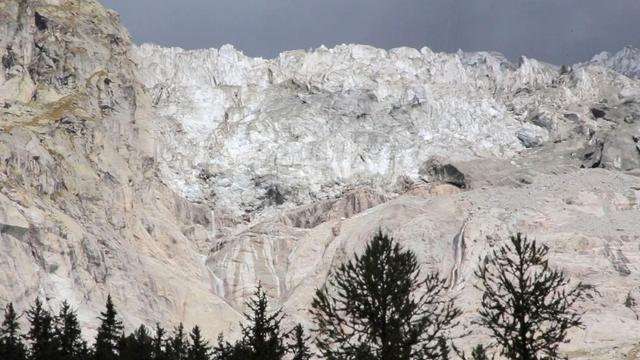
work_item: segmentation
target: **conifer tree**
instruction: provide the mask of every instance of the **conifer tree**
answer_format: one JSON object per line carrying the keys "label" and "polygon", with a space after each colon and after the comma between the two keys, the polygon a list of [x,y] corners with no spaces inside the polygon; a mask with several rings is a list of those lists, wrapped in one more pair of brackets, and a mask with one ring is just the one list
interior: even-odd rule
{"label": "conifer tree", "polygon": [[447,343],[447,341],[444,337],[440,337],[438,340],[439,346],[439,355],[436,359],[443,360],[447,360],[449,359],[450,349]]}
{"label": "conifer tree", "polygon": [[474,360],[489,360],[489,358],[486,352],[486,350],[483,346],[479,344],[472,350],[471,359]]}
{"label": "conifer tree", "polygon": [[18,321],[18,316],[14,309],[13,304],[9,302],[4,311],[4,317],[0,331],[0,359],[7,360],[26,360],[26,351],[20,331],[20,327]]}
{"label": "conifer tree", "polygon": [[511,237],[510,242],[493,251],[475,273],[482,283],[478,287],[483,293],[480,312],[480,323],[489,329],[495,342],[500,346],[500,354],[508,359],[521,360],[559,359],[558,346],[567,340],[567,331],[582,324],[581,313],[573,308],[592,288],[581,284],[570,288],[568,278],[561,272],[550,267],[548,261],[548,247],[529,240],[519,234]]}
{"label": "conifer tree", "polygon": [[394,360],[417,359],[442,359],[445,353],[443,345],[448,330],[453,326],[460,311],[446,295],[445,283],[436,272],[423,277],[415,254],[409,250],[404,250],[390,237],[378,231],[366,247],[362,255],[355,255],[353,259],[342,265],[332,274],[324,288],[318,290],[313,300],[311,312],[317,325],[316,343],[323,356],[330,359],[349,359],[360,358]]}
{"label": "conifer tree", "polygon": [[213,360],[246,360],[249,355],[249,351],[244,345],[242,341],[239,341],[234,344],[225,341],[223,334],[219,334],[217,341],[217,345],[214,347],[214,351]]}
{"label": "conifer tree", "polygon": [[234,353],[233,345],[228,342],[224,338],[224,334],[220,333],[217,338],[217,342],[213,349],[213,360],[231,360]]}
{"label": "conifer tree", "polygon": [[105,311],[101,313],[99,319],[101,323],[98,329],[95,343],[94,358],[96,360],[116,360],[118,356],[118,349],[123,333],[123,327],[122,323],[118,318],[117,312],[110,296],[108,294]]}
{"label": "conifer tree", "polygon": [[59,358],[58,347],[57,340],[54,333],[54,319],[50,313],[43,307],[43,303],[37,298],[35,302],[27,312],[27,316],[30,326],[27,336],[30,350],[29,355],[29,360],[50,360]]}
{"label": "conifer tree", "polygon": [[246,352],[246,360],[282,360],[287,351],[284,341],[284,335],[281,330],[281,322],[284,316],[281,309],[270,312],[268,299],[266,294],[259,284],[255,294],[248,302],[247,306],[249,310],[244,315],[246,320],[246,324],[241,324],[243,337],[241,346],[237,346],[242,352]]}
{"label": "conifer tree", "polygon": [[166,352],[165,347],[165,330],[161,327],[159,323],[156,324],[155,334],[153,339],[152,352],[152,356],[153,360],[167,360]]}
{"label": "conifer tree", "polygon": [[70,304],[65,300],[62,304],[57,317],[57,322],[55,332],[59,347],[59,351],[61,359],[76,360],[87,360],[87,349],[86,342],[83,341],[81,331],[76,312],[72,309]]}
{"label": "conifer tree", "polygon": [[351,349],[346,350],[341,357],[331,358],[332,360],[334,359],[339,360],[337,359],[344,360],[366,360],[375,359],[375,356],[371,348],[368,344],[362,343]]}
{"label": "conifer tree", "polygon": [[167,356],[169,360],[186,360],[188,355],[188,349],[189,343],[184,332],[184,327],[181,322],[174,330],[172,336],[168,339],[167,344]]}
{"label": "conifer tree", "polygon": [[94,359],[94,354],[92,350],[93,349],[89,347],[86,341],[83,341],[83,343],[79,357],[79,359],[85,360],[89,360]]}
{"label": "conifer tree", "polygon": [[195,326],[190,333],[190,337],[191,341],[188,349],[188,353],[187,360],[210,360],[210,347],[207,341],[202,338],[200,328],[197,326]]}
{"label": "conifer tree", "polygon": [[121,339],[119,346],[119,360],[152,360],[153,346],[153,341],[144,325],[142,325],[131,334]]}
{"label": "conifer tree", "polygon": [[291,335],[293,339],[292,343],[289,347],[289,351],[292,357],[291,360],[309,360],[311,357],[311,352],[307,344],[309,340],[309,337],[305,335],[304,329],[301,324],[297,324],[292,331]]}

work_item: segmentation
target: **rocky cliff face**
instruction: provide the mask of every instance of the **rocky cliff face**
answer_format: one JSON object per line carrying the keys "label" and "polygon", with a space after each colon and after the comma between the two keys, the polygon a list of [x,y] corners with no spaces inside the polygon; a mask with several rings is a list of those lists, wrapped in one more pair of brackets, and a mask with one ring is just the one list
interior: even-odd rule
{"label": "rocky cliff face", "polygon": [[138,78],[135,57],[128,34],[120,25],[117,16],[94,1],[3,1],[0,5],[0,56],[2,63],[0,74],[0,204],[0,302],[14,301],[22,309],[37,296],[47,299],[53,308],[65,297],[80,309],[80,319],[91,329],[102,303],[111,292],[132,326],[139,321],[212,319],[217,312],[227,312],[229,316],[211,328],[221,329],[235,320],[234,311],[211,293],[211,276],[202,259],[199,243],[207,240],[211,229],[210,209],[186,201],[166,188],[157,176],[155,153],[156,131],[151,102]]}
{"label": "rocky cliff face", "polygon": [[640,256],[640,83],[612,62],[599,61],[562,68],[525,58],[514,64],[494,53],[435,53],[426,48],[384,50],[354,45],[284,53],[272,60],[249,58],[231,47],[193,51],[145,45],[135,48],[115,15],[91,0],[11,0],[0,3],[0,128],[0,238],[0,305],[12,300],[23,306],[37,296],[46,297],[54,309],[64,297],[80,308],[82,321],[91,328],[108,292],[132,325],[144,321],[200,323],[211,336],[237,322],[245,299],[260,281],[294,321],[309,322],[306,309],[314,292],[335,265],[361,248],[373,231],[381,226],[418,254],[426,269],[442,271],[465,310],[464,322],[471,323],[478,298],[472,274],[480,258],[512,233],[522,231],[552,247],[554,263],[579,280],[596,286],[602,295],[585,304],[587,328],[572,334],[573,341],[564,349],[574,358],[624,358],[634,347],[640,328],[635,306],[625,307],[625,297],[640,297],[635,257]]}

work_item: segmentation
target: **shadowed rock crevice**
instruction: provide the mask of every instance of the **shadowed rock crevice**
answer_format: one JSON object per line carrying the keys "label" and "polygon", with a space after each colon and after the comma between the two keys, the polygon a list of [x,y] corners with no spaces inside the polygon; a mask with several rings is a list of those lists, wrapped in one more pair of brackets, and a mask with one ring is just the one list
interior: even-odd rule
{"label": "shadowed rock crevice", "polygon": [[38,12],[36,11],[34,15],[35,24],[37,29],[41,31],[47,30],[48,28],[48,22],[47,18],[42,15]]}

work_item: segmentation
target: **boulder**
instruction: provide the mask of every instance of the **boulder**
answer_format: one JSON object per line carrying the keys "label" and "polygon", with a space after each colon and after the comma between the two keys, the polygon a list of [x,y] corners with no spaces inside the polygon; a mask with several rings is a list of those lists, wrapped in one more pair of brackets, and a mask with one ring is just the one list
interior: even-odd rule
{"label": "boulder", "polygon": [[419,170],[419,173],[426,182],[437,182],[450,184],[462,189],[466,189],[467,185],[465,175],[453,165],[448,163],[444,163],[441,159],[433,158],[423,163]]}

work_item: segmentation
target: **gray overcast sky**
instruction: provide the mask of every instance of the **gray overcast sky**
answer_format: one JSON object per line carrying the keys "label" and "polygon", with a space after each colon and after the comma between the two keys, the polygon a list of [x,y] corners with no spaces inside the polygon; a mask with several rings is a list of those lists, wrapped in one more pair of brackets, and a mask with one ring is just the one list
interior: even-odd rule
{"label": "gray overcast sky", "polygon": [[360,43],[385,48],[401,46],[421,47],[426,46],[438,51],[468,51],[485,50],[500,51],[513,60],[522,55],[558,64],[582,61],[601,51],[616,51],[627,45],[640,47],[640,0],[101,0],[105,6],[117,10],[137,43],[152,42],[162,45],[189,48],[217,47],[229,43],[251,56],[273,57],[283,50],[315,48],[323,44],[330,47],[342,43]]}

